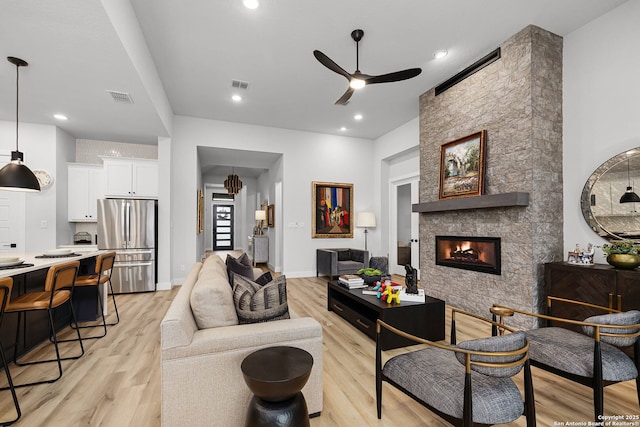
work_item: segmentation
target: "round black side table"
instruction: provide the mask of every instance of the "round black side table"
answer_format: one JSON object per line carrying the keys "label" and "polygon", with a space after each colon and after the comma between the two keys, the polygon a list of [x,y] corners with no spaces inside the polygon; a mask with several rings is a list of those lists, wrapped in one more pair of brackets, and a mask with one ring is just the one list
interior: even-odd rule
{"label": "round black side table", "polygon": [[246,426],[257,427],[263,426],[276,427],[310,427],[307,404],[301,391],[308,379],[313,365],[313,357],[306,351],[298,348],[285,346],[279,346],[262,349],[252,353],[245,358],[240,366],[246,383],[254,395],[250,402],[247,413]]}

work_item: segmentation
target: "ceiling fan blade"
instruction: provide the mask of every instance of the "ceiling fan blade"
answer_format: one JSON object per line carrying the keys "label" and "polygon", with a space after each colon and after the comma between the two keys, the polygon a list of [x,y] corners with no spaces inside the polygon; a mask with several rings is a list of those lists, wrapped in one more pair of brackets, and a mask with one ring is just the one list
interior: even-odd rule
{"label": "ceiling fan blade", "polygon": [[394,82],[409,79],[417,76],[423,71],[419,68],[412,68],[409,69],[371,77],[365,80],[367,84],[381,83]]}
{"label": "ceiling fan blade", "polygon": [[346,105],[354,92],[354,88],[349,87],[343,95],[335,103],[335,105]]}
{"label": "ceiling fan blade", "polygon": [[318,61],[323,65],[329,69],[343,76],[349,80],[351,79],[351,74],[346,71],[338,65],[332,60],[322,52],[318,50],[314,50],[313,54]]}

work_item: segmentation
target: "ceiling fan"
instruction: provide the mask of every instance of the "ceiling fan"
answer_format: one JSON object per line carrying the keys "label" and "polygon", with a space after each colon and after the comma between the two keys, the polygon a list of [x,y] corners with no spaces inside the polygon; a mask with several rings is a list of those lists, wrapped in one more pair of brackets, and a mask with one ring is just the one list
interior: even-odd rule
{"label": "ceiling fan", "polygon": [[335,105],[346,105],[351,97],[354,91],[370,84],[394,82],[409,79],[417,76],[423,71],[419,68],[413,68],[376,76],[373,76],[361,73],[359,69],[359,43],[364,35],[364,31],[360,29],[355,29],[351,34],[352,39],[356,42],[356,71],[353,73],[349,73],[342,68],[327,56],[319,50],[314,50],[314,56],[319,62],[329,69],[343,76],[349,80],[349,87],[346,91],[335,103]]}

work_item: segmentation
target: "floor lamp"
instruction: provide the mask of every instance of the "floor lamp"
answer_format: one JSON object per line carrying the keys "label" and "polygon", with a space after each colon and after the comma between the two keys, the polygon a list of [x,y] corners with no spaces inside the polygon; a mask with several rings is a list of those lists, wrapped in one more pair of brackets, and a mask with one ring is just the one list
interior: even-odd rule
{"label": "floor lamp", "polygon": [[367,250],[367,242],[368,228],[374,228],[376,225],[376,221],[374,213],[370,212],[361,212],[357,214],[356,221],[356,227],[365,228],[364,232],[365,240],[365,250]]}

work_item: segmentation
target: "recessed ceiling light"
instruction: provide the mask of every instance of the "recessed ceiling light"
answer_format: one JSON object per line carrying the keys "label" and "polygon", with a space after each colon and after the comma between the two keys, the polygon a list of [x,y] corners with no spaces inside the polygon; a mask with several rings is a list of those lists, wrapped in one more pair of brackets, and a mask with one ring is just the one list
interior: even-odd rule
{"label": "recessed ceiling light", "polygon": [[348,130],[347,129],[347,128],[343,126],[339,129],[339,130],[343,132]]}
{"label": "recessed ceiling light", "polygon": [[360,120],[364,117],[360,114],[356,114],[354,117],[355,120]]}
{"label": "recessed ceiling light", "polygon": [[439,50],[435,52],[434,55],[435,58],[438,59],[445,58],[443,57],[447,56],[448,52],[447,50]]}
{"label": "recessed ceiling light", "polygon": [[68,120],[68,117],[62,114],[54,114],[54,116],[53,117],[59,120]]}
{"label": "recessed ceiling light", "polygon": [[257,0],[243,0],[243,4],[246,8],[251,9],[255,9],[259,7],[259,1]]}
{"label": "recessed ceiling light", "polygon": [[243,98],[239,95],[236,94],[232,96],[232,100],[236,102],[240,102],[242,99]]}

